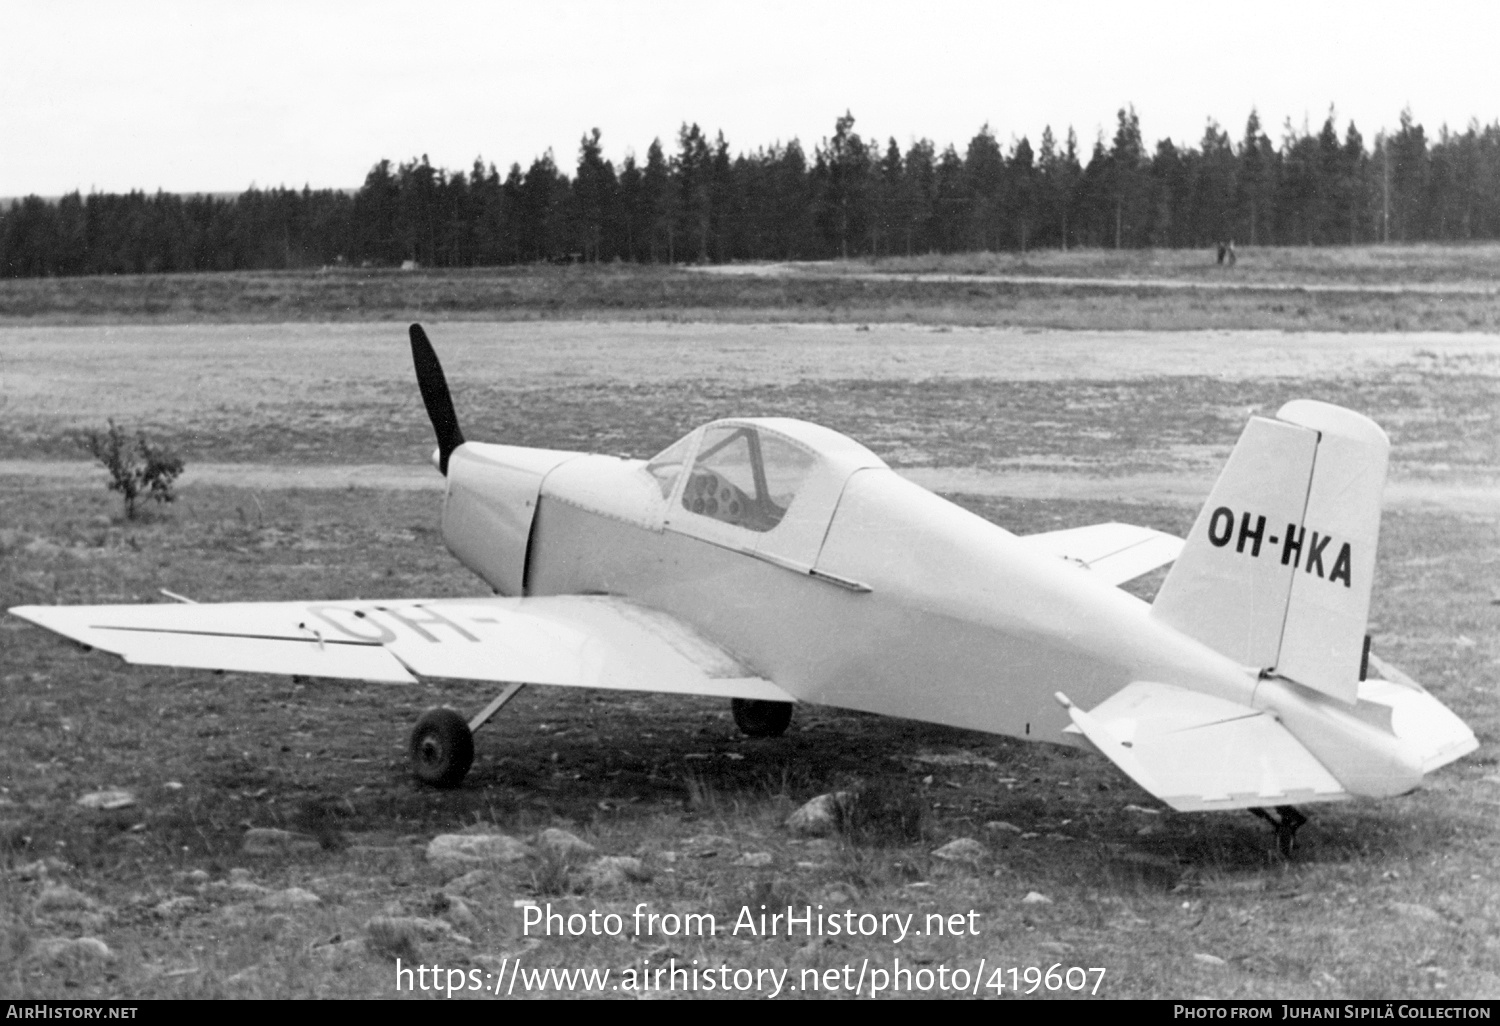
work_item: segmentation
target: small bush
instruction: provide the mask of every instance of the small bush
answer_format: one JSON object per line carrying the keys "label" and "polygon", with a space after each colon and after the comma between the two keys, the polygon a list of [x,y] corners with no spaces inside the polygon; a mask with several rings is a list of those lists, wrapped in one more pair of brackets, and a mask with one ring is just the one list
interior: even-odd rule
{"label": "small bush", "polygon": [[573,852],[549,847],[542,850],[530,873],[533,894],[537,896],[563,896],[573,893],[579,889],[576,873],[578,866],[578,858]]}
{"label": "small bush", "polygon": [[928,814],[927,803],[921,795],[908,786],[880,779],[862,785],[849,793],[840,804],[839,830],[850,842],[879,845],[898,845],[921,840],[925,832]]}
{"label": "small bush", "polygon": [[143,432],[138,432],[133,439],[111,419],[106,430],[89,430],[82,436],[80,444],[110,473],[109,490],[122,493],[127,519],[137,518],[139,501],[144,497],[159,502],[174,502],[173,484],[185,467],[182,459],[167,449],[151,443]]}

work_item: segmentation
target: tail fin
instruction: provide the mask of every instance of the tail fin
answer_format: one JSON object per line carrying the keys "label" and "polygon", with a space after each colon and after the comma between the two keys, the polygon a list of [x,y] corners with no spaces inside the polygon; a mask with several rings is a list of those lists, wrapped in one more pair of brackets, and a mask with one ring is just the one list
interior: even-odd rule
{"label": "tail fin", "polygon": [[1385,433],[1370,419],[1334,405],[1300,399],[1282,406],[1275,419],[1252,417],[1193,527],[1185,547],[1157,596],[1150,615],[1245,665],[1266,669],[1353,705],[1358,691],[1389,446]]}

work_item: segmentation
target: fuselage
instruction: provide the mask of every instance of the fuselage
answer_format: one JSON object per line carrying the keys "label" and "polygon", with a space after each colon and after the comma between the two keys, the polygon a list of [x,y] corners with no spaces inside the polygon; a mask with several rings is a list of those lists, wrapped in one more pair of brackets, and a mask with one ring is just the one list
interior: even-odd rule
{"label": "fuselage", "polygon": [[[491,503],[521,513],[445,519],[445,535],[455,554],[504,594],[615,594],[678,617],[797,699],[1059,743],[1080,744],[1054,694],[1061,689],[1082,705],[1093,706],[1135,679],[1174,683],[1249,705],[1257,684],[1254,675],[1203,645],[1148,618],[1149,606],[903,478],[847,438],[845,447],[813,466],[782,524],[760,533],[685,511],[681,481],[665,494],[644,461],[469,443],[456,455],[450,491],[465,489],[466,467],[485,466]],[[817,507],[810,524],[794,515],[799,503]],[[534,496],[534,517],[524,526],[528,491]]]}
{"label": "fuselage", "polygon": [[[1092,708],[1137,680],[1174,685],[1272,713],[1354,794],[1400,794],[1421,782],[1423,761],[1380,724],[1290,681],[1268,679],[1150,615],[1150,605],[906,480],[857,443],[824,428],[788,420],[743,420],[708,424],[649,462],[605,456],[468,443],[453,453],[444,519],[444,537],[453,553],[503,595],[611,594],[676,617],[799,700],[1069,745],[1084,744],[1055,695],[1062,691],[1081,708]],[[727,461],[725,445],[751,438],[739,463]]]}

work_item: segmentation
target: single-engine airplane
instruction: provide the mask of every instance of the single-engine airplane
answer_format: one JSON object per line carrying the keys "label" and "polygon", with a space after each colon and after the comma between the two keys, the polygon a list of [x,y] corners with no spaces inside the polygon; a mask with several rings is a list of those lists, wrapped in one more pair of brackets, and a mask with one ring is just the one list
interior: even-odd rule
{"label": "single-engine airplane", "polygon": [[[419,324],[409,330],[418,384],[437,437],[436,468],[447,478],[441,530],[448,549],[496,593],[476,598],[13,608],[11,613],[133,663],[396,682],[420,675],[507,683],[498,696],[468,721],[449,707],[428,710],[410,735],[414,774],[429,785],[457,786],[473,761],[473,734],[528,683],[728,697],[737,724],[748,736],[779,736],[802,701],[1097,749],[1152,795],[1178,811],[1248,809],[1272,823],[1284,851],[1305,818],[1294,805],[1411,792],[1429,773],[1478,747],[1469,727],[1420,686],[1369,652],[1367,620],[1389,443],[1379,426],[1357,413],[1315,401],[1290,401],[1273,417],[1252,416],[1185,542],[1151,529],[1109,523],[1021,538],[920,488],[847,436],[797,419],[724,419],[699,427],[649,460],[465,441],[435,352]],[[1176,560],[1150,605],[1117,585]]]}

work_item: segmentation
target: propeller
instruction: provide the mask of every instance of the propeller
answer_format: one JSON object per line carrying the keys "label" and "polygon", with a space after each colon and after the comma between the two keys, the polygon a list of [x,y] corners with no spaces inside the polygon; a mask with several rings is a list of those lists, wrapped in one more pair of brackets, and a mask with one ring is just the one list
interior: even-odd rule
{"label": "propeller", "polygon": [[414,365],[420,391],[436,435],[439,449],[439,469],[446,476],[449,459],[452,452],[465,441],[460,429],[446,380],[436,353],[422,327],[414,322],[409,330]]}

